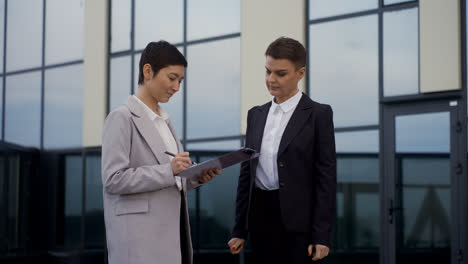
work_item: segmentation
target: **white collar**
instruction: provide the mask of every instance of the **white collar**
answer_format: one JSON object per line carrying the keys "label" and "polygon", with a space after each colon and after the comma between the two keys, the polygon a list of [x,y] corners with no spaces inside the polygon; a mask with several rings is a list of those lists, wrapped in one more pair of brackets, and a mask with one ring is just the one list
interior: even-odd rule
{"label": "white collar", "polygon": [[280,104],[277,104],[274,99],[274,97],[273,96],[272,103],[272,111],[274,112],[278,106],[284,113],[285,113],[290,111],[295,108],[298,104],[302,96],[302,93],[298,90],[296,94],[295,95],[284,102]]}
{"label": "white collar", "polygon": [[137,100],[143,107],[143,108],[147,115],[150,120],[153,121],[157,118],[161,118],[165,121],[169,119],[169,115],[164,111],[160,105],[159,106],[159,111],[161,115],[158,115],[152,110],[143,102],[135,95],[132,96],[137,99]]}

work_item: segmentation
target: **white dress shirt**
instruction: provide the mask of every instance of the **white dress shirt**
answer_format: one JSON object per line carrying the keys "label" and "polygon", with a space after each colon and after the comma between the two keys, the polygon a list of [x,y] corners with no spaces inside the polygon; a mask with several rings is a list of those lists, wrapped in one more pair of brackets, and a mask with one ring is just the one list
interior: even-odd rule
{"label": "white dress shirt", "polygon": [[265,126],[260,150],[259,163],[256,170],[256,177],[255,182],[257,187],[264,190],[275,190],[279,188],[277,161],[277,155],[282,136],[287,125],[303,94],[298,90],[297,93],[286,101],[280,104],[275,103],[274,98],[273,98],[271,107],[270,107]]}
{"label": "white dress shirt", "polygon": [[[133,95],[137,100],[143,107],[148,117],[153,123],[156,129],[159,133],[162,138],[166,148],[166,150],[172,153],[178,153],[177,143],[173,135],[168,126],[167,121],[169,119],[169,115],[159,105],[159,109],[160,115],[158,115],[154,112],[136,96]],[[176,184],[180,192],[182,189],[182,182],[180,176],[175,176]],[[169,156],[172,162],[173,157]]]}

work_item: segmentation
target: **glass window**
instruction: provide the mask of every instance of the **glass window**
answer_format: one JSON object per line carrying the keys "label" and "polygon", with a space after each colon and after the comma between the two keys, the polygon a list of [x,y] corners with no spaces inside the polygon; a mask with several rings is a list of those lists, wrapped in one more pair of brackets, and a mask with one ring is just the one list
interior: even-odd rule
{"label": "glass window", "polygon": [[383,46],[384,96],[391,96],[411,94],[417,94],[419,90],[419,36],[418,32],[419,24],[417,7],[405,10],[384,13],[383,20]]}
{"label": "glass window", "polygon": [[397,236],[397,263],[409,263],[409,259],[414,258],[414,249],[422,249],[426,252],[437,251],[436,257],[442,256],[450,262],[451,233],[450,229],[451,201],[451,180],[450,173],[451,169],[450,158],[450,112],[437,112],[420,114],[403,115],[395,117],[395,159],[396,169],[395,191],[396,197],[395,202],[397,208],[401,208],[401,213],[396,213],[396,230],[401,230]]}
{"label": "glass window", "polygon": [[183,0],[163,1],[165,0],[135,0],[135,48],[135,50],[144,49],[149,42],[154,41],[165,40],[171,43],[179,43],[183,41]]}
{"label": "glass window", "polygon": [[429,113],[399,116],[395,117],[395,127],[396,153],[450,153],[450,112],[440,112],[438,113]]}
{"label": "glass window", "polygon": [[[2,123],[3,113],[3,77],[0,77],[0,131],[2,131],[3,121]],[[0,135],[1,137],[1,132]]]}
{"label": "glass window", "polygon": [[188,48],[187,54],[189,65],[187,69],[187,130],[188,138],[201,138],[239,135],[240,129],[240,38],[235,38],[190,46]]}
{"label": "glass window", "polygon": [[340,132],[336,133],[335,132],[336,150],[339,153],[379,153],[379,132],[376,130],[369,130],[367,131]]}
{"label": "glass window", "polygon": [[397,185],[402,197],[403,219],[403,248],[450,248],[450,221],[451,209],[450,205],[451,201],[450,174],[450,159],[448,155],[445,157],[401,157],[401,164],[402,175],[401,177],[402,185]]}
{"label": "glass window", "polygon": [[85,207],[86,211],[85,228],[85,243],[86,247],[102,247],[105,243],[105,228],[104,223],[103,202],[102,189],[103,189],[101,177],[101,155],[90,155],[86,157],[86,180]]}
{"label": "glass window", "polygon": [[134,55],[134,64],[133,73],[134,77],[133,90],[135,94],[138,90],[139,86],[138,82],[139,78],[139,62],[141,57],[141,53],[138,53]]}
{"label": "glass window", "polygon": [[64,210],[65,214],[64,233],[64,240],[65,246],[78,246],[81,242],[81,227],[82,205],[82,174],[83,170],[82,165],[82,159],[80,155],[65,156],[65,201]]}
{"label": "glass window", "polygon": [[42,49],[43,1],[31,0],[16,0],[14,1],[8,1],[7,32],[7,66],[7,71],[12,71],[41,66],[42,56]]}
{"label": "glass window", "polygon": [[[212,181],[204,185],[200,190],[200,210],[199,214],[200,218],[200,248],[211,249],[225,249],[227,241],[231,238],[231,230],[234,224],[235,212],[235,201],[237,193],[237,185],[240,167],[240,165],[238,164],[223,170],[221,175],[219,175]],[[202,156],[200,162],[213,158],[214,157]]]}
{"label": "glass window", "polygon": [[[379,160],[378,155],[339,154],[337,158],[337,217],[334,230],[334,248],[341,250],[348,250],[363,249],[372,250],[366,253],[366,258],[372,258],[374,263],[378,263],[378,251],[380,235],[380,229],[379,218],[380,214],[379,195]],[[351,263],[362,263],[361,261],[357,262],[351,261]],[[363,263],[373,263],[368,260]]]}
{"label": "glass window", "polygon": [[384,0],[384,5],[389,5],[401,3],[408,2],[412,2],[416,0]]}
{"label": "glass window", "polygon": [[183,101],[184,85],[182,84],[179,91],[173,95],[170,99],[168,103],[161,103],[161,106],[169,115],[171,122],[175,128],[177,135],[181,140],[183,136]]}
{"label": "glass window", "polygon": [[111,111],[123,104],[124,104],[131,92],[131,56],[124,56],[122,57],[116,57],[110,59],[110,91],[109,102]]}
{"label": "glass window", "polygon": [[56,148],[79,147],[82,145],[82,121],[83,99],[83,64],[75,65],[50,69],[45,71],[44,106],[44,148]]}
{"label": "glass window", "polygon": [[187,16],[188,22],[187,24],[188,40],[200,39],[210,37],[233,33],[240,32],[240,16],[241,0],[235,0],[219,1],[215,0],[187,0]]}
{"label": "glass window", "polygon": [[197,214],[197,192],[199,192],[199,189],[193,189],[187,192],[187,205],[189,214],[190,230],[192,242],[192,246],[196,251],[199,247],[198,230],[199,229],[198,224],[199,222],[196,220],[198,219]]}
{"label": "glass window", "polygon": [[12,75],[6,77],[5,118],[5,140],[14,143],[19,144],[23,146],[40,147],[41,108],[41,72],[39,71],[29,73]]}
{"label": "glass window", "polygon": [[241,146],[241,140],[239,139],[234,139],[236,140],[219,141],[203,142],[191,143],[187,143],[187,150],[194,151],[233,151],[239,149]]}
{"label": "glass window", "polygon": [[313,99],[322,103],[331,104],[334,112],[334,119],[335,127],[357,126],[378,124],[379,113],[378,108],[378,26],[377,15],[371,15],[362,17],[310,25],[309,66],[310,94]]}
{"label": "glass window", "polygon": [[5,39],[4,32],[4,25],[5,7],[5,0],[0,0],[0,58],[2,58],[2,60],[0,62],[0,73],[4,72],[3,71],[4,45],[4,37]]}
{"label": "glass window", "polygon": [[309,19],[315,19],[332,16],[362,11],[374,9],[378,9],[378,0],[362,0],[358,1],[336,0],[309,0]]}
{"label": "glass window", "polygon": [[84,0],[47,0],[46,9],[46,26],[45,63],[48,65],[83,59],[84,28]]}
{"label": "glass window", "polygon": [[112,0],[111,3],[111,52],[116,52],[120,51],[129,50],[131,45],[130,43],[131,39],[131,1],[125,0]]}

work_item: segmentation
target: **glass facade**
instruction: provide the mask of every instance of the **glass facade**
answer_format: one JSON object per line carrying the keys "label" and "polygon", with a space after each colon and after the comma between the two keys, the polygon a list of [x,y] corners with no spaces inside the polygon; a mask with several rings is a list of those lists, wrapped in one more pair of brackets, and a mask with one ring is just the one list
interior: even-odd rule
{"label": "glass facade", "polygon": [[308,92],[315,101],[332,105],[334,116],[337,157],[337,216],[334,230],[332,254],[328,258],[328,263],[411,263],[415,261],[453,263],[453,244],[458,234],[453,226],[458,215],[453,208],[459,206],[459,200],[466,200],[466,196],[459,194],[453,186],[455,171],[461,176],[461,169],[453,170],[455,160],[460,160],[459,152],[461,139],[457,135],[465,125],[453,125],[460,121],[460,113],[466,113],[466,106],[456,108],[458,99],[466,97],[466,89],[455,98],[439,104],[442,94],[435,96],[433,101],[417,104],[423,97],[419,88],[419,1],[365,1],[353,2],[308,0],[308,8]]}
{"label": "glass facade", "polygon": [[[462,50],[463,91],[431,94],[429,99],[419,92],[419,1],[397,0],[306,0],[305,42],[309,58],[307,66],[307,93],[312,99],[333,106],[337,157],[337,200],[331,252],[323,263],[402,264],[419,262],[430,263],[466,263],[466,222],[460,221],[468,217],[466,190],[467,186],[467,119],[466,67],[467,3],[462,0]],[[84,66],[85,0],[0,0],[0,137],[0,263],[105,263],[106,248],[101,175],[101,148],[82,146]],[[107,113],[121,106],[138,88],[138,65],[141,53],[149,41],[166,40],[176,45],[187,58],[188,65],[182,87],[163,108],[167,111],[179,137],[194,161],[200,162],[244,146],[244,138],[241,134],[241,18],[242,0],[186,0],[107,0],[109,5],[109,39]],[[231,255],[227,245],[234,220],[236,191],[240,167],[236,165],[225,170],[215,180],[187,194],[195,263],[252,263],[250,244],[241,255]],[[442,100],[445,108],[437,107]]]}
{"label": "glass facade", "polygon": [[72,0],[60,1],[54,0],[44,1],[29,0],[9,1],[0,1],[2,49],[2,69],[0,73],[2,80],[2,109],[3,127],[2,140],[23,146],[44,149],[62,149],[74,147],[81,147],[81,131],[82,127],[81,116],[83,100],[83,69],[84,17],[84,0]]}

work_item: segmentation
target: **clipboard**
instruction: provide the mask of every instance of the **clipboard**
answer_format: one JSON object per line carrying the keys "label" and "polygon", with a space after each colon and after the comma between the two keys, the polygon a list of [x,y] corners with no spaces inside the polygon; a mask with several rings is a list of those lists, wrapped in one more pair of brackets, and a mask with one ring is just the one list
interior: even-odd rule
{"label": "clipboard", "polygon": [[248,148],[242,148],[238,150],[213,159],[211,159],[190,167],[185,170],[177,175],[177,176],[188,179],[196,179],[200,177],[204,169],[218,168],[223,169],[242,162],[247,161],[251,159],[257,158],[260,154],[258,152],[252,149]]}

